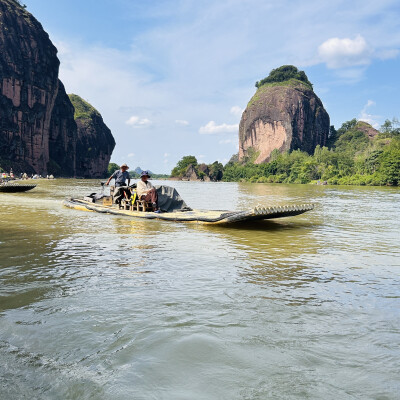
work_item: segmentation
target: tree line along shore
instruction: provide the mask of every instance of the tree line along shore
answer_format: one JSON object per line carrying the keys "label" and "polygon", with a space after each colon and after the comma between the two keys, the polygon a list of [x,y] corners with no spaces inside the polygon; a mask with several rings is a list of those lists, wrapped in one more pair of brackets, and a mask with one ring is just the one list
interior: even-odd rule
{"label": "tree line along shore", "polygon": [[[217,161],[211,164],[199,164],[195,156],[188,155],[183,157],[172,170],[170,175],[153,175],[153,177],[168,178],[179,180],[221,181],[237,182],[276,183],[294,183],[298,184],[321,183],[332,185],[360,185],[383,186],[398,186],[400,182],[400,123],[395,117],[392,121],[388,120],[377,130],[367,123],[353,119],[344,123],[338,130],[331,126],[327,145],[323,147],[317,146],[312,154],[297,150],[281,153],[277,150],[273,151],[268,162],[258,164],[254,163],[258,153],[251,154],[239,163],[236,153],[225,166]],[[119,167],[115,164],[110,164],[109,173]]]}

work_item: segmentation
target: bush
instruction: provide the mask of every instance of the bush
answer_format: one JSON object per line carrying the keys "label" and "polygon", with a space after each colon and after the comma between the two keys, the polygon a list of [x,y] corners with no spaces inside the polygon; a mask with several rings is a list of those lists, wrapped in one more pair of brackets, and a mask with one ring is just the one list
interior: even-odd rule
{"label": "bush", "polygon": [[187,167],[191,164],[195,167],[197,167],[198,163],[196,157],[194,156],[188,155],[190,156],[184,156],[177,164],[171,172],[171,176],[174,177],[182,177],[185,173],[187,169]]}
{"label": "bush", "polygon": [[256,82],[255,86],[258,88],[265,84],[269,83],[282,82],[288,81],[291,79],[295,79],[304,83],[312,89],[314,85],[312,85],[304,71],[299,71],[295,66],[291,65],[284,65],[271,71],[268,77]]}

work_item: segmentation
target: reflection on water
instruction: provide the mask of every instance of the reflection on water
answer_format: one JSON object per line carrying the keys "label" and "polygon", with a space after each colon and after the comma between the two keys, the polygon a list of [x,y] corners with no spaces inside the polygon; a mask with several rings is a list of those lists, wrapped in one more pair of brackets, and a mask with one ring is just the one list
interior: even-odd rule
{"label": "reflection on water", "polygon": [[134,219],[73,210],[61,207],[61,200],[68,195],[79,196],[97,191],[99,180],[39,181],[39,186],[29,193],[1,195],[0,257],[0,398],[15,399],[27,398],[200,399],[227,398],[240,399],[290,398],[321,399],[373,398],[399,399],[399,341],[400,191],[394,188],[370,188],[220,183],[171,182],[191,207],[203,209],[241,209],[259,204],[316,203],[315,210],[297,217],[263,222],[254,225],[212,226]]}

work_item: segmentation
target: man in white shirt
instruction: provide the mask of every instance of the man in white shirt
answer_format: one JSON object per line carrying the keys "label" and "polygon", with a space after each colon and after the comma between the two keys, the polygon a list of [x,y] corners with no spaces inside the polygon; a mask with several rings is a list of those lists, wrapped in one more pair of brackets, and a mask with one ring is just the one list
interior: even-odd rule
{"label": "man in white shirt", "polygon": [[153,186],[148,180],[150,177],[148,171],[142,171],[141,176],[141,180],[137,182],[137,187],[136,189],[139,200],[144,200],[152,203],[154,213],[155,212],[161,212],[158,208],[158,195],[156,190]]}

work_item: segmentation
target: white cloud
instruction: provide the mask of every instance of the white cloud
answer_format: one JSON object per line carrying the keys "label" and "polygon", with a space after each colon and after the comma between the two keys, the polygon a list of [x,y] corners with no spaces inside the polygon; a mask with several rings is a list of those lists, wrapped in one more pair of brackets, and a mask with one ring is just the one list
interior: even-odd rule
{"label": "white cloud", "polygon": [[241,107],[237,106],[233,106],[232,108],[231,106],[230,112],[234,115],[240,117],[241,117],[242,114],[244,110]]}
{"label": "white cloud", "polygon": [[338,68],[365,65],[369,64],[373,55],[373,50],[372,48],[361,35],[357,35],[354,39],[346,38],[341,39],[336,37],[327,40],[318,47],[318,52],[322,61],[326,63],[327,67],[334,69]]}
{"label": "white cloud", "polygon": [[129,153],[128,156],[130,158],[134,157],[136,155],[133,153]]}
{"label": "white cloud", "polygon": [[366,122],[373,126],[374,128],[378,128],[379,126],[377,119],[379,119],[379,116],[373,115],[368,112],[369,108],[374,106],[377,104],[372,100],[368,100],[364,107],[363,108],[360,112],[358,119],[362,121]]}
{"label": "white cloud", "polygon": [[185,120],[175,120],[175,123],[179,125],[183,125],[185,126],[189,125],[189,122]]}
{"label": "white cloud", "polygon": [[168,157],[171,155],[168,153],[164,153],[164,158]]}
{"label": "white cloud", "polygon": [[149,119],[145,118],[141,118],[137,116],[131,116],[126,122],[127,126],[128,125],[139,127],[148,126],[152,124],[152,123]]}
{"label": "white cloud", "polygon": [[200,127],[199,132],[201,134],[214,134],[225,133],[234,132],[238,130],[238,124],[229,125],[225,123],[218,125],[213,121],[209,121],[205,126]]}

